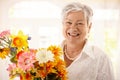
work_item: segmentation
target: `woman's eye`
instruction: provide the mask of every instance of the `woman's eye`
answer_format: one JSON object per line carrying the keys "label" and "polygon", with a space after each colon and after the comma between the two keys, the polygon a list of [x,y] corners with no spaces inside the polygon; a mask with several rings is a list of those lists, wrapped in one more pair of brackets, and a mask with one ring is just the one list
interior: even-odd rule
{"label": "woman's eye", "polygon": [[71,25],[73,23],[70,22],[66,22],[67,25]]}
{"label": "woman's eye", "polygon": [[77,23],[77,25],[84,25],[84,23]]}

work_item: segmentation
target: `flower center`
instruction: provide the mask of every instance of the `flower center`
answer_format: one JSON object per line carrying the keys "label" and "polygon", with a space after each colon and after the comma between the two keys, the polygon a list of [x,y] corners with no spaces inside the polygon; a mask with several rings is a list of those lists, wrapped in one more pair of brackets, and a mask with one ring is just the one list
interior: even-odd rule
{"label": "flower center", "polygon": [[23,41],[22,40],[21,38],[17,37],[15,38],[14,38],[13,42],[15,46],[21,46]]}

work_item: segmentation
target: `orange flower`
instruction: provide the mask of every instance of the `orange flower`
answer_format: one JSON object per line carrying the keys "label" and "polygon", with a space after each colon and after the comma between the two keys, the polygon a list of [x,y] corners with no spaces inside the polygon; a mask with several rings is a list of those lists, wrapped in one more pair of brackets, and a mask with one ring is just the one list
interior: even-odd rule
{"label": "orange flower", "polygon": [[48,47],[48,51],[49,50],[53,52],[55,56],[60,56],[62,54],[62,50],[61,47],[57,46],[50,45],[52,46]]}
{"label": "orange flower", "polygon": [[61,80],[67,80],[64,78],[68,78],[65,76],[67,75],[66,66],[65,62],[64,61],[60,59],[57,63],[57,65],[56,65],[58,70],[59,76],[64,79]]}
{"label": "orange flower", "polygon": [[0,49],[0,58],[5,59],[3,58],[7,58],[5,57],[10,53],[10,49],[8,48],[4,48]]}
{"label": "orange flower", "polygon": [[29,71],[27,74],[26,72],[26,80],[31,80],[32,77]]}
{"label": "orange flower", "polygon": [[56,73],[56,70],[52,68],[56,65],[54,62],[49,61],[48,63],[47,61],[46,68],[48,74],[51,73]]}
{"label": "orange flower", "polygon": [[43,70],[37,70],[36,76],[38,77],[45,78],[46,74],[47,73]]}

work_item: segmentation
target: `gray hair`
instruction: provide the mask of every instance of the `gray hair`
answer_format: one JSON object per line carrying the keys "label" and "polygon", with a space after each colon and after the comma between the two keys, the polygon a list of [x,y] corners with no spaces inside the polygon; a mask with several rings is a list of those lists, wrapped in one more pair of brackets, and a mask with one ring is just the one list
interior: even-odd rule
{"label": "gray hair", "polygon": [[74,2],[72,3],[71,3],[67,5],[63,8],[62,13],[63,19],[66,17],[69,12],[78,11],[82,11],[84,13],[87,20],[88,25],[91,21],[93,15],[93,11],[92,10],[89,6],[82,4],[78,2]]}

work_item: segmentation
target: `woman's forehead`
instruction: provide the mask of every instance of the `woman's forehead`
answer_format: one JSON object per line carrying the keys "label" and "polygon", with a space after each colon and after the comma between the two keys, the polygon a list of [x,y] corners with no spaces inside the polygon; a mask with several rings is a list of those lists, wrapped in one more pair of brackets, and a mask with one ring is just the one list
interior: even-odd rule
{"label": "woman's forehead", "polygon": [[65,18],[67,20],[77,19],[80,20],[80,21],[85,19],[85,17],[84,13],[79,11],[80,12],[71,12],[66,15]]}

